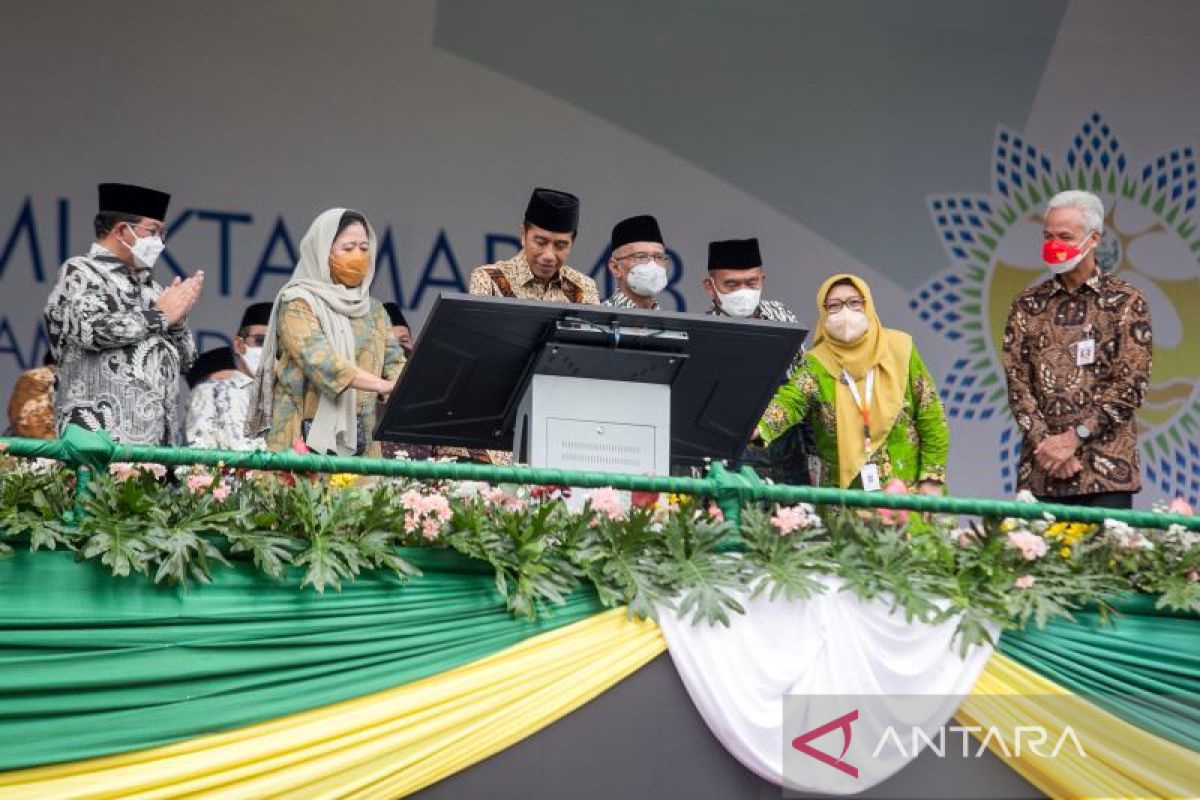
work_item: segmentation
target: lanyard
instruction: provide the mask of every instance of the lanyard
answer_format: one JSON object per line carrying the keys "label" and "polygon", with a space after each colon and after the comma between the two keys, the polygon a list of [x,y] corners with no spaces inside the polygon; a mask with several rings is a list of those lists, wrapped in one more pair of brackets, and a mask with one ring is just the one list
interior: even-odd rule
{"label": "lanyard", "polygon": [[856,385],[854,380],[847,371],[843,369],[843,381],[851,394],[862,417],[866,452],[868,459],[872,451],[872,446],[870,430],[870,405],[873,393],[875,369],[873,366],[868,372],[865,379],[865,402]]}

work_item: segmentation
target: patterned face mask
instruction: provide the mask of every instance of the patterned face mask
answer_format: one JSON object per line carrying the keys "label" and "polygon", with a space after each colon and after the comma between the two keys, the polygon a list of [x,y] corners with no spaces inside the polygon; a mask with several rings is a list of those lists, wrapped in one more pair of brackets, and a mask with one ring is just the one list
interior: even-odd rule
{"label": "patterned face mask", "polygon": [[[1042,250],[1043,261],[1056,274],[1064,274],[1074,269],[1087,253],[1079,246],[1072,243],[1058,240],[1049,240],[1044,242]],[[1090,231],[1084,236],[1085,240],[1090,235]]]}

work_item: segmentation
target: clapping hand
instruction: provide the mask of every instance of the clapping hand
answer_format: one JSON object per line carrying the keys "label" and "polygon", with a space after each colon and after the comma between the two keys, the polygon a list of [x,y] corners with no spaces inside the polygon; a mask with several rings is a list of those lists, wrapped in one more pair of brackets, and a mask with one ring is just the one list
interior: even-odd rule
{"label": "clapping hand", "polygon": [[184,321],[200,297],[203,289],[204,274],[201,269],[186,279],[181,279],[177,276],[169,287],[163,290],[157,302],[157,307],[164,317],[169,327],[176,327]]}

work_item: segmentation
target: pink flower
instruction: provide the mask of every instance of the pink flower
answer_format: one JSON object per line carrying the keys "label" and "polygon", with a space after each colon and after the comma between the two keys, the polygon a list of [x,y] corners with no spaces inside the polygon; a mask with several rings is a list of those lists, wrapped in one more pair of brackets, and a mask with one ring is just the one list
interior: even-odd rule
{"label": "pink flower", "polygon": [[1018,529],[1007,533],[1007,543],[1010,548],[1019,550],[1026,560],[1032,561],[1046,554],[1048,546],[1044,539],[1025,529]]}
{"label": "pink flower", "polygon": [[709,505],[707,511],[709,517],[713,520],[719,522],[725,521],[725,517],[723,511],[716,503]]}
{"label": "pink flower", "polygon": [[205,489],[209,488],[213,484],[214,480],[213,475],[203,474],[197,474],[189,477],[186,484],[187,488],[194,493],[198,493]]}
{"label": "pink flower", "polygon": [[407,511],[419,511],[423,501],[422,496],[419,492],[414,489],[409,489],[402,494],[400,500],[401,506]]}
{"label": "pink flower", "polygon": [[441,522],[448,522],[452,516],[450,505],[447,498],[444,495],[438,494],[428,496],[426,509],[426,513],[432,516]]}
{"label": "pink flower", "polygon": [[143,464],[141,468],[151,473],[156,478],[161,480],[166,477],[167,471],[163,465],[159,464]]}
{"label": "pink flower", "polygon": [[138,470],[133,464],[117,462],[110,464],[109,469],[110,474],[119,482],[123,482],[138,475]]}
{"label": "pink flower", "polygon": [[969,547],[976,543],[978,539],[978,533],[972,526],[956,527],[950,534],[951,540],[960,547],[964,548]]}
{"label": "pink flower", "polygon": [[433,541],[438,537],[441,526],[437,519],[428,516],[421,524],[423,538],[428,541]]}
{"label": "pink flower", "polygon": [[1177,497],[1171,501],[1168,509],[1168,513],[1190,516],[1194,516],[1194,511],[1192,506],[1187,501],[1181,497]]}
{"label": "pink flower", "polygon": [[231,489],[228,484],[223,483],[213,490],[212,495],[214,499],[220,502],[225,500],[229,496]]}
{"label": "pink flower", "polygon": [[411,533],[415,532],[421,523],[418,515],[412,512],[404,514],[404,528],[406,533]]}
{"label": "pink flower", "polygon": [[507,495],[505,491],[498,487],[493,486],[481,493],[485,503],[492,505],[498,505],[503,503]]}
{"label": "pink flower", "polygon": [[625,518],[625,508],[620,495],[616,490],[609,487],[603,487],[592,490],[590,494],[590,503],[593,510],[606,516],[611,520],[620,520]]}
{"label": "pink flower", "polygon": [[1035,577],[1032,575],[1022,575],[1016,579],[1015,584],[1016,587],[1022,589],[1029,589],[1035,584]]}
{"label": "pink flower", "polygon": [[1193,568],[1187,573],[1187,577],[1190,582],[1200,582],[1200,573],[1197,569]]}
{"label": "pink flower", "polygon": [[781,535],[786,536],[796,530],[810,527],[813,521],[807,510],[798,505],[789,507],[778,507],[775,513],[770,520],[771,524],[778,530]]}

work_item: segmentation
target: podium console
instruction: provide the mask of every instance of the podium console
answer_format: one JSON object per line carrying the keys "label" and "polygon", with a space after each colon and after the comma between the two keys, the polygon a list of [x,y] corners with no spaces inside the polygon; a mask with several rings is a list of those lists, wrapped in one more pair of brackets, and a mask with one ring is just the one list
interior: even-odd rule
{"label": "podium console", "polygon": [[502,298],[443,295],[437,300],[374,434],[378,440],[514,451],[515,460],[538,467],[664,475],[712,458],[736,461],[807,332],[798,325],[681,313],[533,302]]}

